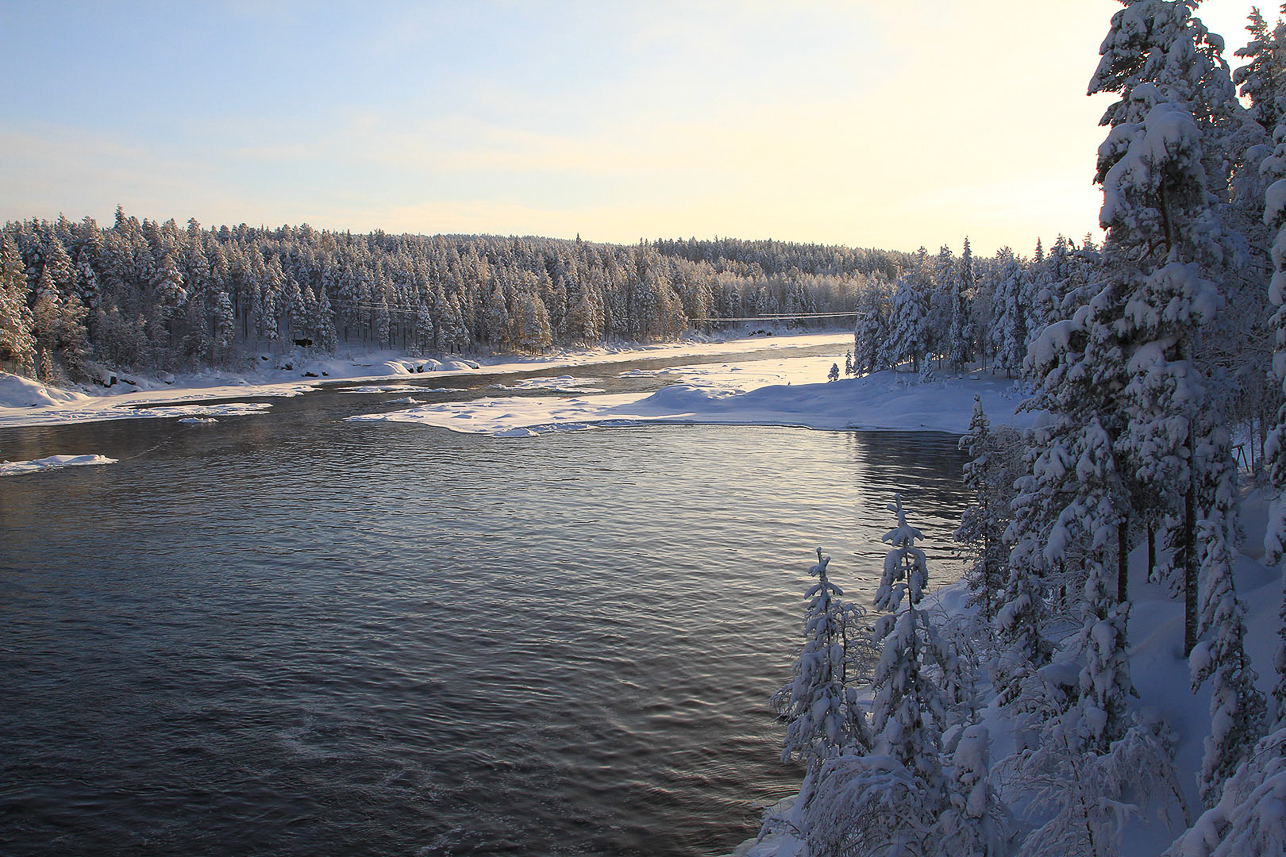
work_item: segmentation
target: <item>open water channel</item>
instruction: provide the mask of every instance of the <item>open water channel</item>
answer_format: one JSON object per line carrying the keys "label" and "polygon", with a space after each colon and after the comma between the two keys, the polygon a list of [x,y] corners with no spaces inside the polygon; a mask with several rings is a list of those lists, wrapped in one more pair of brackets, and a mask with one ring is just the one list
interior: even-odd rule
{"label": "open water channel", "polygon": [[[762,807],[797,790],[800,771],[779,763],[781,734],[767,699],[786,680],[800,639],[803,591],[816,546],[832,555],[832,579],[868,605],[886,548],[878,542],[893,520],[883,506],[897,490],[928,539],[931,576],[955,575],[950,535],[964,503],[955,438],[938,434],[826,432],[782,428],[650,426],[500,439],[405,424],[345,422],[343,417],[387,409],[398,395],[325,390],[275,402],[267,413],[201,425],[151,419],[0,431],[4,456],[18,461],[58,453],[103,453],[121,462],[0,480],[0,854],[718,855],[756,833]],[[620,371],[653,363],[576,369],[614,392],[651,380],[615,380]],[[487,394],[490,378],[461,393],[414,393],[425,402]],[[407,384],[438,388],[446,379],[416,378]]]}

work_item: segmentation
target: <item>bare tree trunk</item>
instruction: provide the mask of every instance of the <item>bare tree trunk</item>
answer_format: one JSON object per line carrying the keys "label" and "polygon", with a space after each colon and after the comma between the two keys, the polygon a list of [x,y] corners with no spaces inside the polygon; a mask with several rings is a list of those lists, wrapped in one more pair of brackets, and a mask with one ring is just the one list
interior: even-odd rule
{"label": "bare tree trunk", "polygon": [[1155,525],[1150,522],[1147,526],[1147,574],[1146,579],[1154,582],[1157,562],[1157,554],[1156,543],[1157,535]]}
{"label": "bare tree trunk", "polygon": [[[1198,609],[1198,581],[1195,545],[1195,474],[1190,460],[1190,471],[1189,482],[1185,496],[1185,507],[1183,529],[1181,535],[1181,550],[1183,554],[1184,580],[1184,657],[1188,656],[1196,644],[1198,625],[1197,617]],[[1189,437],[1189,449],[1192,448],[1191,431]]]}
{"label": "bare tree trunk", "polygon": [[1118,545],[1117,559],[1118,563],[1117,595],[1119,603],[1124,603],[1128,601],[1128,535],[1129,525],[1128,518],[1122,516],[1118,523],[1117,531]]}

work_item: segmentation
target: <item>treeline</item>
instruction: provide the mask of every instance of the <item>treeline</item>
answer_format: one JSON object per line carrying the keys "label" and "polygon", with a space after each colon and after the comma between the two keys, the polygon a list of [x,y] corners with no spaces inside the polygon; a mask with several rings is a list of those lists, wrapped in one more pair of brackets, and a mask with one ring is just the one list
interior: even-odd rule
{"label": "treeline", "polygon": [[[1026,361],[1050,324],[1094,311],[1092,305],[1101,295],[1105,266],[1111,263],[1089,235],[1079,245],[1060,235],[1047,252],[1039,240],[1031,257],[1025,257],[1004,246],[991,258],[974,259],[967,238],[959,257],[945,246],[933,257],[924,250],[903,257],[897,279],[871,278],[859,289],[853,349],[849,370],[856,375],[902,365],[924,375],[978,366],[1040,383],[1045,376]],[[1265,300],[1262,285],[1271,270],[1266,230],[1255,228],[1256,244],[1240,236],[1220,275],[1222,309],[1192,342],[1201,359],[1219,376],[1221,412],[1248,440],[1243,452],[1248,458],[1265,444],[1268,427],[1282,400],[1282,392],[1266,370],[1273,347],[1272,306]]]}
{"label": "treeline", "polygon": [[307,225],[269,229],[242,226],[205,229],[193,219],[182,229],[173,221],[138,220],[118,208],[114,225],[103,230],[93,219],[9,222],[0,235],[0,367],[45,380],[89,378],[95,363],[139,369],[176,369],[235,365],[249,354],[298,346],[329,353],[344,345],[413,352],[540,352],[552,346],[670,339],[689,329],[708,330],[724,319],[850,311],[861,288],[901,265],[901,253],[767,242],[705,241],[639,243],[628,246],[536,238],[355,234],[315,230]]}

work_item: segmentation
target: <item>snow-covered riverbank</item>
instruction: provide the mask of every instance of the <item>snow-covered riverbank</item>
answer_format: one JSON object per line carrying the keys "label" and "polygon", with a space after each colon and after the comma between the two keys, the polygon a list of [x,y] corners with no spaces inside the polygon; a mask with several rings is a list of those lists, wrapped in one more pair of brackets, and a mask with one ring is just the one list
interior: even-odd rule
{"label": "snow-covered riverbank", "polygon": [[735,375],[742,367],[730,366],[722,378],[712,378],[704,366],[669,371],[677,382],[655,393],[522,398],[492,397],[466,402],[427,404],[405,410],[358,416],[354,420],[408,422],[499,436],[528,436],[547,432],[650,423],[768,425],[786,425],[828,430],[865,429],[960,432],[966,431],[975,394],[1000,423],[1030,425],[1031,415],[1014,411],[1024,396],[1012,382],[978,373],[932,381],[893,371],[831,382],[758,384],[756,377]]}
{"label": "snow-covered riverbank", "polygon": [[[988,411],[1000,421],[1027,425],[1030,415],[1013,413],[1023,394],[1014,382],[979,373],[923,381],[913,374],[889,371],[826,383],[827,372],[851,346],[851,334],[829,333],[588,350],[530,359],[498,358],[488,361],[443,361],[378,353],[354,357],[288,361],[291,366],[244,374],[210,371],[160,380],[133,376],[109,388],[61,389],[0,372],[0,427],[67,424],[119,419],[242,416],[266,410],[271,403],[226,402],[230,399],[289,397],[333,383],[386,380],[381,391],[433,392],[451,388],[449,378],[482,374],[497,375],[594,367],[594,375],[603,376],[603,366],[654,358],[729,356],[727,362],[621,372],[621,376],[652,375],[670,383],[657,393],[601,394],[590,379],[562,374],[496,385],[497,394],[466,402],[424,403],[408,399],[409,409],[357,418],[422,423],[462,431],[500,435],[525,435],[587,427],[654,422],[677,423],[794,425],[831,430],[851,428],[964,432],[975,395],[980,395]],[[834,346],[833,355],[793,357],[792,349]],[[578,396],[518,397],[505,394],[536,388]],[[404,383],[442,377],[444,385],[421,391]]]}
{"label": "snow-covered riverbank", "polygon": [[852,347],[852,335],[846,332],[748,337],[720,341],[702,340],[561,352],[538,358],[522,358],[509,355],[482,360],[434,359],[380,352],[343,357],[316,359],[303,357],[265,362],[261,370],[239,373],[210,370],[193,374],[155,378],[117,372],[117,383],[110,388],[60,389],[6,373],[0,373],[0,428],[7,427],[75,423],[146,417],[239,415],[205,403],[219,400],[294,396],[327,384],[370,380],[500,374],[554,370],[655,358],[677,358],[728,354],[734,356],[756,351],[835,346],[835,357],[754,362],[759,372],[746,372],[745,378],[759,378],[756,384],[783,383],[804,378],[821,381],[832,362],[843,362],[844,352]]}

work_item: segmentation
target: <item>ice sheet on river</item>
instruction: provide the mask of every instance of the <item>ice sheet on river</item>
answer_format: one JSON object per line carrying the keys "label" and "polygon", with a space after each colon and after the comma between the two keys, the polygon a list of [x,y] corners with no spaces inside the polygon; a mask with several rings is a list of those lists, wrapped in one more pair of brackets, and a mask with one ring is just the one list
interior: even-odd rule
{"label": "ice sheet on river", "polygon": [[715,386],[673,385],[651,394],[586,395],[569,397],[494,397],[465,402],[433,404],[389,413],[361,415],[352,420],[412,422],[464,432],[513,437],[597,427],[652,423],[689,424],[784,425],[826,429],[922,430],[961,433],[967,430],[974,395],[980,395],[992,422],[1021,426],[1031,425],[1033,414],[1014,412],[1023,396],[1014,382],[979,373],[945,380],[923,381],[907,374],[887,371],[863,377],[824,383],[766,386],[746,391]]}
{"label": "ice sheet on river", "polygon": [[20,475],[54,470],[76,466],[115,464],[117,460],[96,454],[85,455],[56,455],[34,460],[13,462],[5,461],[0,461],[0,477]]}

